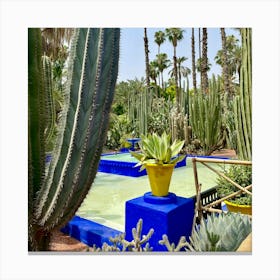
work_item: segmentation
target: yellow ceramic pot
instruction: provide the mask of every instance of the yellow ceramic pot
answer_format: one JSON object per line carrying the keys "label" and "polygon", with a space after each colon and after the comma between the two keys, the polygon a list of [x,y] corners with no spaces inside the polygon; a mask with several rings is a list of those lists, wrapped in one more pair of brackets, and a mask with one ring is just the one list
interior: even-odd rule
{"label": "yellow ceramic pot", "polygon": [[152,194],[156,196],[167,196],[169,191],[169,187],[173,171],[175,164],[166,164],[162,165],[154,164],[145,164],[151,188]]}
{"label": "yellow ceramic pot", "polygon": [[250,205],[241,205],[233,203],[227,200],[225,200],[224,203],[226,204],[227,208],[230,212],[236,212],[236,213],[240,212],[242,214],[252,215],[252,206]]}

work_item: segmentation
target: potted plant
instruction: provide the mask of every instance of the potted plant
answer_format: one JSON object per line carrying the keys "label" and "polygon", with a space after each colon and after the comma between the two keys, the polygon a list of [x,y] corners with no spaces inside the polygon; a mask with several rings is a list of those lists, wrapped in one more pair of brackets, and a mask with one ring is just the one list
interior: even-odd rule
{"label": "potted plant", "polygon": [[184,145],[184,141],[175,140],[172,144],[171,141],[171,135],[164,133],[160,136],[155,133],[151,134],[141,137],[141,141],[139,142],[140,152],[130,151],[131,155],[135,157],[139,162],[134,166],[141,166],[140,171],[146,168],[152,192],[153,195],[158,196],[164,196],[168,195],[170,183],[174,167],[176,163],[182,161],[185,157],[185,155],[178,155]]}
{"label": "potted plant", "polygon": [[[247,214],[252,215],[252,196],[246,193],[242,193],[234,197],[224,201],[229,211],[234,212],[239,212],[243,214]],[[241,186],[245,187],[252,184],[252,167],[250,166],[233,165],[229,169],[225,171],[225,175]],[[216,188],[218,194],[221,198],[229,195],[239,190],[238,188],[225,179],[220,176],[218,180],[217,179],[218,184]]]}

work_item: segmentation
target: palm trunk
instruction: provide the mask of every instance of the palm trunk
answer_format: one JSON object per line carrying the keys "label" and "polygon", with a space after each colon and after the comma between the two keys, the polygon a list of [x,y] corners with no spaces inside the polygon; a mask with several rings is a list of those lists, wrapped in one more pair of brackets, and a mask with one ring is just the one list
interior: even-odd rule
{"label": "palm trunk", "polygon": [[194,28],[192,28],[192,40],[191,38],[192,42],[192,69],[193,85],[194,92],[196,95],[197,91],[196,78],[196,73],[195,56],[195,43],[194,32]]}
{"label": "palm trunk", "polygon": [[221,33],[222,47],[223,52],[222,59],[222,64],[223,78],[225,93],[231,96],[231,92],[229,75],[228,70],[228,60],[226,46],[226,37],[225,30],[224,28],[220,28]]}
{"label": "palm trunk", "polygon": [[150,88],[150,81],[149,76],[150,78],[149,63],[149,56],[148,41],[147,32],[147,28],[144,28],[144,39],[145,55],[146,71],[146,83],[148,88]]}
{"label": "palm trunk", "polygon": [[207,93],[208,91],[208,77],[207,73],[208,69],[208,65],[207,48],[207,28],[203,28],[202,48],[202,58],[201,67],[202,85],[202,92]]}
{"label": "palm trunk", "polygon": [[177,63],[176,50],[176,46],[174,46],[174,54],[173,58],[174,68],[175,86],[176,96],[176,104],[179,110],[180,99],[180,96],[178,84],[178,76]]}
{"label": "palm trunk", "polygon": [[202,92],[202,79],[201,64],[202,63],[201,56],[201,28],[199,28],[199,35],[198,33],[199,37],[199,54],[200,68],[200,88]]}

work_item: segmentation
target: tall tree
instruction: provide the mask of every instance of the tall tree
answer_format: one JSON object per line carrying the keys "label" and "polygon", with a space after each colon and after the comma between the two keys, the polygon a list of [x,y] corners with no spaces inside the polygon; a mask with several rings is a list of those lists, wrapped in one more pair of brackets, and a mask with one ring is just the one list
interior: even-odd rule
{"label": "tall tree", "polygon": [[146,72],[146,83],[148,88],[150,88],[150,78],[149,61],[149,54],[148,41],[147,32],[147,28],[144,28],[144,42],[145,56]]}
{"label": "tall tree", "polygon": [[157,64],[159,72],[160,72],[161,78],[161,84],[162,88],[164,88],[163,71],[169,67],[170,65],[170,61],[167,57],[167,54],[165,53],[159,53],[156,57]]}
{"label": "tall tree", "polygon": [[[202,83],[201,67],[201,28],[198,29],[199,43],[199,57],[198,59],[200,64],[199,67],[200,70],[197,70],[200,72],[200,87]],[[198,65],[197,68],[198,69]]]}
{"label": "tall tree", "polygon": [[[226,36],[225,47],[227,58],[227,63],[228,73],[230,81],[231,81],[237,77],[238,83],[240,79],[241,55],[241,47],[239,43],[239,41],[235,36],[231,35],[230,36]],[[223,57],[223,49],[222,49],[218,51],[216,56],[215,57],[215,62],[223,67],[223,62],[224,64]]]}
{"label": "tall tree", "polygon": [[195,43],[194,28],[192,28],[192,35],[191,39],[192,43],[192,70],[193,86],[194,92],[196,95],[197,91],[196,74],[195,52]]}
{"label": "tall tree", "polygon": [[73,34],[73,28],[42,28],[41,30],[42,42],[42,51],[53,60],[55,60],[61,56],[61,49],[62,51],[66,42],[69,44],[72,36]]}
{"label": "tall tree", "polygon": [[[181,57],[177,57],[177,66],[178,80],[178,84],[180,89],[182,89],[181,77],[183,72],[185,72],[181,70],[183,69],[182,63],[186,61],[187,59],[187,58],[183,56]],[[175,68],[173,68],[170,72],[172,77],[173,75],[175,78]]]}
{"label": "tall tree", "polygon": [[208,58],[207,54],[208,42],[207,28],[203,28],[202,32],[203,32],[202,45],[202,49],[201,68],[201,77],[202,79],[201,90],[203,93],[207,93],[208,91],[208,77],[207,73],[208,69]]}
{"label": "tall tree", "polygon": [[159,76],[159,72],[158,63],[155,59],[153,62],[152,60],[149,64],[149,71],[150,77],[155,83],[157,89],[157,77]]}
{"label": "tall tree", "polygon": [[155,31],[154,39],[155,37],[155,42],[158,46],[158,54],[160,54],[160,48],[161,44],[163,44],[166,39],[165,34],[163,31],[157,31],[156,33]]}
{"label": "tall tree", "polygon": [[228,65],[228,59],[226,45],[226,37],[225,28],[220,28],[222,45],[222,71],[223,81],[224,85],[225,93],[231,96],[230,78],[229,74]]}
{"label": "tall tree", "polygon": [[169,41],[172,43],[174,52],[173,53],[173,59],[174,71],[176,94],[176,101],[177,105],[180,104],[180,93],[178,85],[178,75],[177,64],[176,49],[178,41],[179,41],[183,39],[183,30],[180,28],[167,28],[166,31],[166,35]]}

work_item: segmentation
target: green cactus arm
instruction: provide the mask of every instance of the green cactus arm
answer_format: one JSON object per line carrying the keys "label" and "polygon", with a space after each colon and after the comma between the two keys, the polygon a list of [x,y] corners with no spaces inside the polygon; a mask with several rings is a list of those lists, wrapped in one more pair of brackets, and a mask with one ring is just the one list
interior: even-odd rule
{"label": "green cactus arm", "polygon": [[55,127],[55,109],[53,95],[52,74],[52,67],[50,58],[43,54],[42,59],[42,72],[43,76],[44,92],[46,111],[45,137],[46,145],[47,146],[50,142],[53,136]]}
{"label": "green cactus arm", "polygon": [[34,197],[40,188],[44,174],[45,166],[45,153],[44,134],[45,124],[44,103],[41,101],[44,100],[44,93],[42,77],[41,75],[42,71],[41,58],[42,46],[40,29],[36,28],[29,28],[28,31],[28,141],[29,181],[29,203],[33,203]]}
{"label": "green cactus arm", "polygon": [[110,109],[113,98],[118,69],[119,45],[120,30],[116,28],[96,29],[78,29],[74,35],[70,65],[71,64],[68,82],[70,99],[68,100],[69,108],[65,117],[65,128],[63,131],[63,140],[60,144],[61,148],[60,152],[58,151],[59,158],[53,159],[53,167],[46,183],[47,187],[41,191],[38,197],[38,207],[36,213],[37,222],[42,226],[52,228],[58,225],[66,222],[73,216],[85,197],[94,180],[106,135],[108,121]]}

